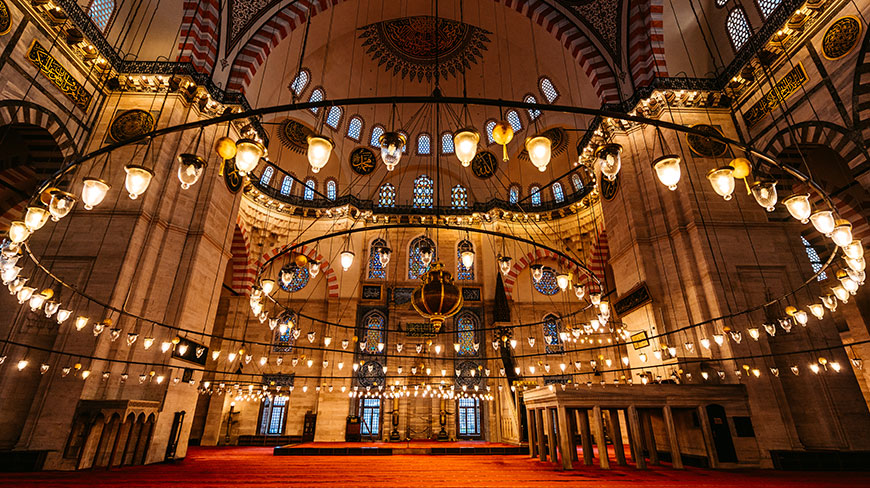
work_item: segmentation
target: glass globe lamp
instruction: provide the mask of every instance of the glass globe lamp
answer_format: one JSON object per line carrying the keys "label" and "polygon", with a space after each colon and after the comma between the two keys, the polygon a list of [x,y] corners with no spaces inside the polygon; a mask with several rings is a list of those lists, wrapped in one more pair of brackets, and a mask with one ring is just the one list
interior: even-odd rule
{"label": "glass globe lamp", "polygon": [[812,207],[809,198],[809,194],[796,194],[788,197],[783,202],[792,217],[800,221],[804,224],[808,223],[812,212]]}
{"label": "glass globe lamp", "polygon": [[707,175],[707,178],[715,192],[726,200],[726,201],[731,200],[735,187],[735,180],[733,174],[734,169],[730,166],[725,166],[711,170]]}
{"label": "glass globe lamp", "polygon": [[321,265],[319,261],[311,259],[310,261],[309,259],[308,265],[309,273],[312,278],[316,277],[319,273]]}
{"label": "glass globe lamp", "polygon": [[530,267],[532,275],[534,281],[537,282],[541,280],[543,276],[543,266],[540,264],[532,264]]}
{"label": "glass globe lamp", "polygon": [[432,261],[434,257],[434,249],[429,246],[424,246],[420,248],[420,256],[421,262],[424,266],[428,266]]}
{"label": "glass globe lamp", "polygon": [[154,173],[150,170],[142,166],[134,165],[128,165],[124,167],[126,174],[125,183],[125,187],[128,192],[131,199],[135,199],[146,191],[153,177]]}
{"label": "glass globe lamp", "polygon": [[831,237],[835,244],[841,247],[844,247],[848,245],[852,242],[852,226],[848,221],[840,219],[836,223],[832,232],[831,233]]}
{"label": "glass globe lamp", "polygon": [[49,205],[49,211],[52,221],[56,222],[69,214],[76,201],[76,197],[69,193],[58,190],[54,190],[50,192],[51,198]]}
{"label": "glass globe lamp", "polygon": [[810,221],[816,230],[829,238],[836,224],[836,220],[831,210],[817,210],[810,215]]}
{"label": "glass globe lamp", "polygon": [[340,255],[340,263],[344,271],[348,271],[353,264],[355,256],[353,252],[349,250],[344,250]]}
{"label": "glass globe lamp", "polygon": [[585,286],[581,284],[575,284],[574,286],[574,290],[575,294],[580,301],[584,298],[586,292],[585,290]]}
{"label": "glass globe lamp", "polygon": [[681,158],[677,155],[664,155],[656,159],[653,163],[653,167],[659,180],[663,185],[667,186],[669,190],[674,191],[677,189],[677,185],[681,177],[681,171],[680,166]]}
{"label": "glass globe lamp", "polygon": [[566,273],[561,273],[556,276],[556,280],[557,284],[562,291],[566,291],[570,283],[570,278]]}
{"label": "glass globe lamp", "polygon": [[773,212],[778,199],[776,187],[777,182],[775,180],[767,179],[759,179],[751,185],[751,192],[757,203],[769,212]]}
{"label": "glass globe lamp", "polygon": [[30,230],[29,230],[24,221],[13,221],[10,223],[10,227],[8,231],[8,238],[11,242],[15,244],[19,244],[25,241],[31,234]]}
{"label": "glass globe lamp", "polygon": [[27,228],[31,233],[43,227],[50,217],[50,214],[47,209],[41,206],[28,206],[25,214],[24,223]]}
{"label": "glass globe lamp", "polygon": [[460,161],[463,167],[469,167],[477,152],[477,147],[480,140],[480,134],[476,131],[470,128],[465,128],[458,131],[453,135],[454,147],[454,151],[457,157]]}
{"label": "glass globe lamp", "polygon": [[843,252],[847,258],[856,259],[862,258],[864,255],[864,250],[860,239],[853,239],[852,242],[843,247]]}
{"label": "glass globe lamp", "polygon": [[505,256],[499,255],[497,259],[499,268],[503,275],[507,275],[510,271],[512,262],[512,258]]}
{"label": "glass globe lamp", "polygon": [[313,173],[318,173],[327,163],[334,147],[333,143],[328,137],[317,135],[319,136],[308,136],[307,140],[308,144],[307,157]]}
{"label": "glass globe lamp", "polygon": [[466,269],[470,269],[473,266],[475,254],[472,250],[463,250],[460,254],[460,259],[463,265]]}
{"label": "glass globe lamp", "polygon": [[392,250],[388,247],[379,247],[379,260],[382,266],[387,266],[390,261]]}
{"label": "glass globe lamp", "polygon": [[540,172],[544,172],[547,168],[552,156],[552,141],[544,135],[537,135],[526,139],[525,143],[525,147],[528,153],[530,161]]}
{"label": "glass globe lamp", "polygon": [[407,139],[403,134],[396,132],[385,132],[379,139],[379,143],[381,150],[381,157],[388,171],[393,171],[400,161],[405,147],[407,143]]}
{"label": "glass globe lamp", "polygon": [[596,150],[596,155],[598,159],[599,168],[603,176],[610,181],[615,181],[619,172],[621,169],[621,158],[622,146],[618,144],[605,144]]}
{"label": "glass globe lamp", "polygon": [[194,154],[184,153],[178,156],[179,165],[178,170],[178,178],[181,183],[182,189],[188,189],[198,181],[203,173],[207,165],[206,161],[202,158]]}
{"label": "glass globe lamp", "polygon": [[261,158],[265,157],[267,153],[265,146],[258,141],[248,138],[238,139],[236,145],[235,164],[241,175],[245,175],[250,173],[255,170]]}
{"label": "glass globe lamp", "polygon": [[85,210],[91,210],[103,201],[111,187],[108,183],[98,178],[87,177],[83,179],[82,199]]}

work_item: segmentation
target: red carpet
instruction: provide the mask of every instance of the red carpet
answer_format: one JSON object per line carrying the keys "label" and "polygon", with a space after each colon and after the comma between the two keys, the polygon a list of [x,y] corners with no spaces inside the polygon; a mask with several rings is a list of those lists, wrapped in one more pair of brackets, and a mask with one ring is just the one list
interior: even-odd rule
{"label": "red carpet", "polygon": [[0,473],[0,487],[37,487],[72,486],[92,488],[113,487],[283,487],[287,486],[360,487],[429,487],[531,487],[574,486],[594,488],[638,487],[647,488],[662,487],[711,488],[728,487],[751,488],[778,488],[868,486],[868,473],[852,473],[788,472],[765,470],[719,471],[693,469],[678,471],[662,467],[641,471],[624,467],[606,471],[593,467],[564,473],[553,466],[524,456],[416,456],[412,455],[373,457],[272,457],[271,448],[257,447],[227,447],[223,448],[190,448],[186,460],[176,463],[84,472],[51,472],[12,474]]}
{"label": "red carpet", "polygon": [[404,449],[410,448],[415,449],[438,448],[450,447],[454,448],[473,447],[516,447],[512,444],[498,443],[493,443],[482,441],[466,441],[444,442],[425,440],[410,440],[412,441],[390,442],[310,442],[292,445],[295,448],[355,448],[366,447],[370,448],[374,447],[381,448]]}

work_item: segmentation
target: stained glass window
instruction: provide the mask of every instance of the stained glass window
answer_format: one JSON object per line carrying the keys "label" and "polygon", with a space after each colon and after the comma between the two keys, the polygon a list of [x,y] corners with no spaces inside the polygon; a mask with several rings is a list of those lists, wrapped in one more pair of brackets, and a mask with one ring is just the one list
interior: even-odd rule
{"label": "stained glass window", "polygon": [[[809,241],[805,237],[801,236],[801,240],[804,247],[810,263],[812,267],[814,273],[816,273],[823,268],[823,263],[819,255],[815,249]],[[818,276],[817,280],[820,281],[827,279],[825,271]]]}
{"label": "stained glass window", "polygon": [[540,206],[541,200],[540,190],[538,186],[533,186],[530,188],[531,202],[533,206]]}
{"label": "stained glass window", "polygon": [[480,402],[479,398],[462,397],[458,399],[458,411],[459,435],[464,436],[481,436],[481,412]]}
{"label": "stained glass window", "polygon": [[442,154],[454,154],[454,148],[453,135],[448,132],[444,132],[441,137],[441,148]]}
{"label": "stained glass window", "polygon": [[581,177],[577,174],[576,173],[571,176],[571,181],[574,187],[575,191],[579,191],[583,190],[584,186]]}
{"label": "stained glass window", "polygon": [[485,125],[488,144],[494,144],[493,131],[496,125],[496,121],[490,120]]}
{"label": "stained glass window", "polygon": [[264,186],[268,185],[272,177],[275,169],[271,166],[267,166],[264,170],[261,176],[260,180],[260,184]]}
{"label": "stained glass window", "polygon": [[543,77],[540,81],[540,88],[541,92],[544,96],[548,103],[553,103],[558,98],[559,94],[555,87],[549,78]]}
{"label": "stained glass window", "polygon": [[295,341],[292,333],[292,329],[288,329],[282,334],[279,329],[276,329],[274,333],[274,338],[273,351],[276,352],[287,353],[292,352]]}
{"label": "stained glass window", "polygon": [[[534,121],[536,119],[541,115],[541,111],[536,109],[528,109],[530,120]],[[536,97],[532,95],[527,95],[524,99],[524,103],[529,103],[536,104],[538,103]]]}
{"label": "stained glass window", "polygon": [[286,413],[286,409],[288,397],[284,396],[280,396],[272,398],[267,397],[262,404],[262,409],[260,431],[260,435],[279,435],[283,434]]}
{"label": "stained glass window", "polygon": [[327,197],[331,200],[335,200],[337,193],[337,184],[335,180],[328,180],[326,184],[326,191]]}
{"label": "stained glass window", "polygon": [[365,339],[365,351],[369,354],[378,354],[383,351],[378,351],[378,344],[384,341],[384,328],[386,320],[383,314],[378,311],[374,311],[366,315],[363,323],[365,331],[363,335]]}
{"label": "stained glass window", "polygon": [[378,205],[381,207],[394,207],[396,198],[396,191],[394,186],[390,183],[386,183],[381,186],[379,190]]}
{"label": "stained glass window", "polygon": [[306,180],[303,196],[305,200],[313,200],[314,196],[314,191],[316,184],[313,179],[310,178]]}
{"label": "stained glass window", "polygon": [[293,266],[294,271],[295,271],[293,279],[286,286],[282,280],[278,280],[279,286],[284,290],[291,293],[298,291],[305,287],[308,283],[310,278],[309,272],[307,266]]}
{"label": "stained glass window", "polygon": [[543,331],[546,353],[549,354],[558,354],[564,352],[564,345],[560,337],[561,327],[560,320],[554,315],[550,314],[544,318]]}
{"label": "stained glass window", "polygon": [[[324,100],[324,91],[320,88],[315,88],[312,92],[309,98],[309,102],[318,102]],[[319,113],[319,107],[313,107],[309,109],[312,113],[317,114]]]}
{"label": "stained glass window", "polygon": [[282,182],[280,193],[283,195],[290,195],[292,188],[293,183],[293,179],[289,175],[285,175]]}
{"label": "stained glass window", "polygon": [[386,268],[381,264],[380,255],[381,257],[380,249],[387,246],[386,242],[382,239],[379,238],[372,242],[369,255],[369,262],[368,279],[386,279]]}
{"label": "stained glass window", "polygon": [[432,250],[433,256],[433,261],[435,260],[436,250],[433,242],[429,238],[422,236],[416,238],[410,243],[409,250],[409,271],[408,275],[409,279],[414,280],[420,278],[429,269],[429,265],[423,265],[421,255],[421,247],[427,247]]}
{"label": "stained glass window", "polygon": [[470,312],[463,312],[456,320],[456,342],[461,346],[457,354],[467,356],[473,356],[477,354],[474,348],[477,321],[474,315]]}
{"label": "stained glass window", "polygon": [[781,2],[781,0],[757,0],[757,3],[761,12],[762,12],[764,18],[767,19],[779,5]]}
{"label": "stained glass window", "polygon": [[96,26],[101,32],[105,32],[108,26],[115,8],[115,0],[92,0],[88,8],[88,14]]}
{"label": "stained glass window", "polygon": [[564,202],[564,193],[561,185],[559,182],[555,182],[552,186],[553,195],[556,202],[560,203]]}
{"label": "stained glass window", "polygon": [[559,288],[556,279],[556,274],[555,270],[549,267],[544,267],[541,279],[536,282],[533,280],[534,286],[537,291],[545,295],[550,296],[555,295],[559,290]]}
{"label": "stained glass window", "polygon": [[370,141],[370,146],[377,148],[380,148],[380,138],[385,132],[383,127],[379,125],[375,125],[372,130]]}
{"label": "stained glass window", "polygon": [[420,155],[430,155],[430,136],[427,134],[419,134],[417,141],[417,153]]}
{"label": "stained glass window", "polygon": [[337,129],[337,128],[340,123],[343,111],[340,107],[334,106],[329,109],[325,123],[333,129]]}
{"label": "stained glass window", "polygon": [[506,114],[506,119],[511,126],[514,132],[518,132],[523,129],[523,126],[520,118],[518,114],[515,110],[509,110]]}
{"label": "stained glass window", "polygon": [[415,179],[413,193],[413,208],[433,208],[433,194],[434,192],[432,179],[425,175],[421,175]]}
{"label": "stained glass window", "polygon": [[358,116],[353,116],[350,120],[348,124],[347,137],[355,141],[359,142],[361,135],[363,126],[363,122],[362,118]]}
{"label": "stained glass window", "polygon": [[468,204],[467,191],[462,185],[457,185],[452,188],[451,193],[451,204],[453,208],[466,208]]}
{"label": "stained glass window", "polygon": [[751,35],[751,30],[745,12],[742,7],[736,7],[729,13],[726,24],[728,32],[735,50],[739,51],[749,39]]}
{"label": "stained glass window", "polygon": [[514,185],[509,188],[509,203],[513,204],[517,204],[519,200],[519,187],[515,185]]}
{"label": "stained glass window", "polygon": [[307,70],[301,70],[297,75],[289,87],[292,92],[298,97],[304,90],[307,86],[310,80],[310,76]]}
{"label": "stained glass window", "polygon": [[469,250],[474,251],[473,246],[471,242],[467,240],[463,240],[458,243],[457,248],[457,280],[474,280],[474,263],[470,268],[466,268],[461,261],[461,255],[462,251]]}
{"label": "stained glass window", "polygon": [[361,398],[360,403],[361,434],[364,435],[376,436],[379,434],[380,418],[380,399],[376,398]]}

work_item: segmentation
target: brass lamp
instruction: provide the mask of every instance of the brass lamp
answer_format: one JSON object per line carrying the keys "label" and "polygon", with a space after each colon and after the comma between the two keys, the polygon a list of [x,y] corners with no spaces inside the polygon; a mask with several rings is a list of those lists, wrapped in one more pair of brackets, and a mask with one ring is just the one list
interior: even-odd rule
{"label": "brass lamp", "polygon": [[453,284],[453,276],[446,270],[441,262],[434,262],[429,271],[422,276],[423,284],[414,291],[411,302],[415,310],[422,316],[430,320],[436,333],[438,332],[446,319],[456,314],[462,308],[463,300],[459,288]]}

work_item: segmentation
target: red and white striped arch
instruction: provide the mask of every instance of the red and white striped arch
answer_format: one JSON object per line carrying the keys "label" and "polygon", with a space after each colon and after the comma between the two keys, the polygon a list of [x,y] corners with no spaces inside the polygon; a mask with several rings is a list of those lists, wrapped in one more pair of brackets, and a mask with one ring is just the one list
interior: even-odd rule
{"label": "red and white striped arch", "polygon": [[231,286],[234,292],[241,294],[247,294],[256,276],[256,270],[250,262],[250,243],[244,226],[239,219],[234,229],[233,239],[231,243],[232,265],[232,273]]}
{"label": "red and white striped arch", "polygon": [[[319,260],[321,264],[320,272],[326,280],[327,284],[328,298],[338,298],[339,294],[339,286],[337,276],[335,271],[326,257],[321,254],[317,253],[315,248],[306,246],[302,246],[295,251],[305,255],[309,258]],[[252,286],[256,277],[256,270],[258,270],[270,259],[284,252],[294,244],[288,244],[286,245],[277,247],[264,254],[258,259],[254,265],[255,272],[248,285],[248,289]]]}
{"label": "red and white striped arch", "polygon": [[[614,71],[601,51],[584,31],[580,30],[575,23],[549,3],[541,0],[492,0],[527,16],[559,40],[578,62],[589,77],[602,103],[614,103],[619,101],[616,77]],[[347,0],[300,0],[284,7],[269,18],[242,47],[234,59],[227,84],[227,90],[244,92],[258,69],[265,61],[271,51],[293,30],[307,21],[309,13],[312,17],[330,7]]]}
{"label": "red and white striped arch", "polygon": [[178,62],[191,62],[197,72],[207,74],[213,71],[217,60],[218,54],[220,34],[220,0],[183,0],[183,14],[178,48],[179,52]]}
{"label": "red and white striped arch", "polygon": [[636,87],[648,86],[656,76],[668,77],[664,53],[663,0],[631,0],[629,12],[628,41],[629,46],[628,55],[629,67]]}

